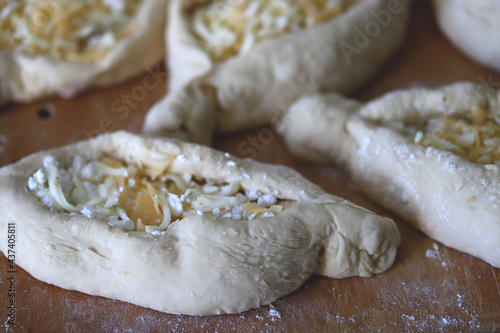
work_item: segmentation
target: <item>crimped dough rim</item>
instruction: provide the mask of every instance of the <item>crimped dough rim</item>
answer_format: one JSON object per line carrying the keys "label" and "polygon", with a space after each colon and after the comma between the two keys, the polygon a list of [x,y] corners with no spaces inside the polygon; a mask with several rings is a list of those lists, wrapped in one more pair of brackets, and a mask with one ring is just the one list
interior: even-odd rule
{"label": "crimped dough rim", "polygon": [[[171,313],[204,314],[236,313],[267,304],[295,290],[313,274],[341,277],[357,275],[366,276],[385,271],[392,265],[399,242],[399,234],[393,221],[376,215],[343,199],[327,194],[289,168],[264,164],[249,160],[242,160],[206,147],[169,139],[145,138],[124,132],[117,132],[57,149],[38,153],[0,170],[0,191],[3,195],[0,202],[4,215],[0,222],[2,233],[7,229],[6,223],[15,223],[17,238],[16,248],[18,264],[38,279],[64,288],[117,299]],[[172,226],[164,236],[154,236],[140,232],[129,233],[119,228],[111,227],[105,221],[52,212],[26,189],[27,180],[40,166],[44,158],[49,154],[63,161],[79,154],[89,158],[97,158],[103,152],[118,158],[132,153],[145,164],[155,165],[162,162],[162,154],[172,153],[184,155],[171,164],[170,172],[185,171],[208,178],[228,181],[239,179],[243,187],[279,191],[279,197],[298,201],[274,217],[266,218],[261,217],[248,221],[232,220],[204,215],[189,216]],[[356,225],[352,236],[350,229],[351,219]],[[2,243],[2,251],[6,252],[6,245]],[[358,250],[350,253],[352,245]]]}

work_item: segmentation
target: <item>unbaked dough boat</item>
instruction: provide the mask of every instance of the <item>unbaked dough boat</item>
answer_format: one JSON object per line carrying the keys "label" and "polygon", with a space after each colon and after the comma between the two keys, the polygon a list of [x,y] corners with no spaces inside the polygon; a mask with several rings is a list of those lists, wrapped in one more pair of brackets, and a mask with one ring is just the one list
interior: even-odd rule
{"label": "unbaked dough boat", "polygon": [[[38,279],[61,287],[129,302],[161,311],[201,315],[240,312],[267,304],[297,289],[313,274],[340,278],[352,276],[368,276],[386,271],[393,265],[400,238],[395,223],[343,199],[326,193],[291,169],[239,158],[202,146],[171,139],[147,138],[124,132],[117,132],[60,148],[31,155],[16,163],[0,169],[0,250],[6,255],[15,247],[17,264]],[[14,230],[15,245],[7,241],[9,230]]]}
{"label": "unbaked dough boat", "polygon": [[69,1],[47,0],[4,0],[0,4],[0,104],[9,101],[28,102],[54,94],[67,98],[83,90],[93,86],[108,86],[125,80],[141,73],[158,63],[164,56],[165,50],[163,33],[165,24],[167,0],[95,0],[89,1],[77,0]]}
{"label": "unbaked dough boat", "polygon": [[305,96],[295,103],[281,125],[281,130],[292,153],[303,159],[316,162],[335,162],[349,171],[354,182],[371,198],[404,218],[422,232],[446,245],[481,258],[496,267],[500,266],[500,91],[476,83],[462,82],[436,89],[412,89],[395,91],[365,104],[333,94]]}
{"label": "unbaked dough boat", "polygon": [[173,136],[205,144],[210,143],[214,132],[227,132],[267,125],[280,116],[295,99],[304,94],[319,91],[334,91],[346,93],[359,86],[381,66],[404,40],[410,9],[409,1],[375,0],[286,0],[270,1],[260,0],[208,1],[172,0],[170,6],[167,35],[168,50],[167,65],[170,77],[168,94],[149,111],[143,128],[146,133]]}

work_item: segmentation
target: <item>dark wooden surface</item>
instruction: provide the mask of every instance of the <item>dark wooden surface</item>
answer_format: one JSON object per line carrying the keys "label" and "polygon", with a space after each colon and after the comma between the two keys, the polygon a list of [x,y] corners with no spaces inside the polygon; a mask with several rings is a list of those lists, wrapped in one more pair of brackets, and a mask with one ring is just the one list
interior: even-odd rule
{"label": "dark wooden surface", "polygon": [[[167,314],[121,302],[62,289],[37,280],[16,266],[16,326],[7,324],[9,278],[7,258],[0,254],[0,326],[2,331],[13,332],[148,332],[163,331],[176,332],[199,331],[222,332],[231,330],[242,331],[299,332],[326,331],[381,332],[394,331],[427,332],[484,331],[500,330],[500,270],[478,259],[446,247],[421,234],[402,220],[367,199],[351,182],[346,174],[331,166],[316,166],[300,163],[292,158],[273,129],[269,128],[263,135],[263,129],[216,137],[215,147],[243,157],[252,157],[265,162],[289,165],[329,192],[347,198],[380,214],[394,218],[402,235],[402,242],[394,267],[386,273],[370,278],[329,279],[322,277],[312,277],[300,289],[268,306],[240,314],[198,317]],[[149,73],[116,87],[93,90],[70,100],[54,98],[26,105],[8,105],[0,108],[0,166],[14,162],[33,152],[66,144],[105,132],[122,129],[140,133],[143,117],[150,106],[163,95],[166,89],[166,73],[152,68]],[[470,80],[500,88],[500,75],[474,63],[457,51],[439,32],[434,22],[428,1],[414,1],[411,27],[406,43],[380,72],[354,94],[356,98],[367,100],[391,90],[418,85],[435,86],[461,80]],[[145,77],[149,83],[158,82],[156,88],[144,83]]]}

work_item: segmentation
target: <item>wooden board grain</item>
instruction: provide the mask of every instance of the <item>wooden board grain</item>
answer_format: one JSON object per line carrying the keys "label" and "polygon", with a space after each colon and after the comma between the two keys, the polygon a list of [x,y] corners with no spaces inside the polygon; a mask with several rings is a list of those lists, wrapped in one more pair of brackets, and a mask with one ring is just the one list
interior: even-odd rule
{"label": "wooden board grain", "polygon": [[[208,316],[191,316],[167,314],[121,302],[62,289],[36,280],[18,266],[12,274],[5,256],[0,255],[0,327],[7,332],[141,332],[242,331],[298,332],[347,331],[357,332],[396,331],[424,332],[435,331],[500,331],[500,270],[478,259],[446,247],[421,234],[402,220],[366,198],[352,183],[347,175],[333,166],[317,166],[301,163],[292,159],[273,127],[240,133],[218,136],[215,141],[216,147],[239,156],[252,157],[261,161],[291,166],[329,192],[344,197],[396,221],[402,236],[402,241],[394,267],[386,273],[370,278],[329,279],[322,277],[312,277],[300,289],[268,306],[236,315]],[[91,91],[70,100],[54,98],[26,105],[8,105],[0,109],[0,166],[14,162],[33,152],[66,144],[105,132],[121,129],[140,132],[143,117],[150,106],[166,92],[166,73],[161,69],[151,67],[146,74],[119,86]],[[411,27],[406,43],[380,72],[352,96],[366,101],[391,90],[418,85],[435,86],[461,80],[470,80],[500,88],[500,75],[474,63],[457,51],[437,30],[428,1],[414,2]],[[8,305],[15,299],[16,326],[7,324]],[[9,296],[11,274],[15,277],[15,296]]]}

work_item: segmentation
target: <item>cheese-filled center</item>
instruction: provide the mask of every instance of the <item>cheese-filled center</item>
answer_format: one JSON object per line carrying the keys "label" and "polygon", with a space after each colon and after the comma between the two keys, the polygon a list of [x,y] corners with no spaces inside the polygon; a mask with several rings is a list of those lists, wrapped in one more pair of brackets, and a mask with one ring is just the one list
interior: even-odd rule
{"label": "cheese-filled center", "polygon": [[178,174],[169,172],[167,168],[159,173],[153,172],[137,164],[124,162],[108,157],[91,161],[77,155],[70,165],[64,165],[50,154],[44,159],[43,166],[30,177],[27,184],[28,190],[41,200],[47,207],[54,211],[104,220],[113,226],[129,231],[142,231],[158,235],[165,231],[174,223],[190,215],[213,215],[224,218],[242,220],[251,220],[257,217],[271,217],[281,212],[286,201],[280,200],[272,193],[264,193],[258,190],[245,190],[239,182],[227,182],[195,176],[189,173]]}
{"label": "cheese-filled center", "polygon": [[443,150],[449,151],[472,162],[484,165],[500,162],[500,115],[495,114],[484,107],[477,106],[466,112],[453,113],[440,118],[434,118],[428,121],[425,129],[418,131],[415,135],[415,142],[425,147],[431,146]]}
{"label": "cheese-filled center", "polygon": [[138,29],[138,24],[133,22],[133,18],[142,2],[137,0],[91,0],[87,1],[79,0],[0,0],[0,50],[8,51],[17,54],[33,57],[41,55],[57,60],[75,62],[90,62],[104,57],[118,41],[128,36]]}
{"label": "cheese-filled center", "polygon": [[232,56],[245,53],[259,40],[276,36],[280,34],[314,26],[332,19],[344,12],[358,0],[229,0],[207,1],[192,1],[186,10],[190,16],[192,30],[199,40],[204,48],[214,60],[219,61],[226,59]]}

